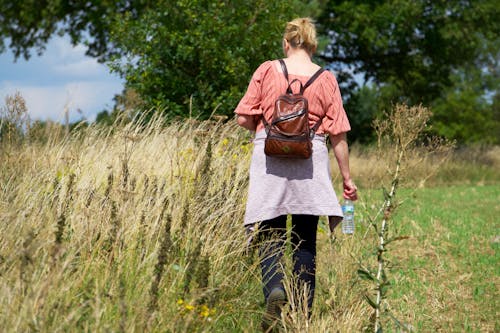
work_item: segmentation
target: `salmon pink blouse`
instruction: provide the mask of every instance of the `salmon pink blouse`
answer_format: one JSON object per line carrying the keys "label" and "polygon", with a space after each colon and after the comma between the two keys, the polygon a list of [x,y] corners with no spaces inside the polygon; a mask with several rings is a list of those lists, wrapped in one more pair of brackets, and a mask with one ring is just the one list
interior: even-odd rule
{"label": "salmon pink blouse", "polygon": [[[350,127],[349,121],[343,106],[341,95],[337,81],[334,75],[328,71],[324,71],[304,92],[304,96],[308,99],[309,111],[309,120],[311,128],[322,117],[322,121],[316,133],[321,134],[326,133],[335,135],[349,131]],[[261,120],[263,114],[267,122],[271,122],[275,101],[279,95],[285,93],[288,84],[282,72],[278,60],[273,61],[266,61],[255,71],[244,96],[240,101],[234,112],[239,115],[255,115],[257,123],[256,131],[264,130],[264,126]],[[310,77],[307,76],[289,74],[290,83],[293,79],[299,79],[304,85]],[[293,83],[292,88],[293,92],[298,92],[299,88],[299,84]]]}

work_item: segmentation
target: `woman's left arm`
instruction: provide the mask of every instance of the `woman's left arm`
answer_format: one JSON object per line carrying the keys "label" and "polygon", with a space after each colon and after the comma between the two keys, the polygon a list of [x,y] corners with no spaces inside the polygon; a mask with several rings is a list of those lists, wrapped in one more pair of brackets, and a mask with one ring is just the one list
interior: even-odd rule
{"label": "woman's left arm", "polygon": [[343,178],[343,197],[347,199],[353,200],[357,200],[357,188],[350,176],[349,158],[349,154],[348,145],[346,137],[346,133],[342,133],[335,135],[331,135],[332,146],[341,174]]}

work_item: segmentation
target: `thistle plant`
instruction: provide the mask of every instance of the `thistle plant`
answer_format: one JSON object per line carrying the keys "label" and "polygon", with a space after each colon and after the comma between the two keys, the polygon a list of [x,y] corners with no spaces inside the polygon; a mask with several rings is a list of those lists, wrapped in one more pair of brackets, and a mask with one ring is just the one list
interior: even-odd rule
{"label": "thistle plant", "polygon": [[389,227],[394,225],[393,215],[401,202],[397,200],[396,193],[407,171],[431,154],[439,155],[440,160],[434,165],[434,169],[426,177],[430,177],[448,157],[454,144],[434,138],[426,139],[425,134],[431,114],[430,110],[421,106],[409,107],[405,105],[396,105],[393,110],[382,119],[378,119],[374,123],[378,138],[379,155],[388,161],[388,172],[391,176],[389,191],[383,187],[383,199],[379,209],[373,216],[367,217],[377,236],[377,242],[375,247],[376,259],[376,266],[374,270],[363,263],[359,263],[358,275],[362,278],[371,282],[376,295],[365,294],[365,299],[374,310],[373,321],[374,332],[378,333],[383,331],[383,324],[382,315],[386,314],[393,319],[399,329],[408,330],[408,326],[402,323],[393,316],[386,302],[387,293],[391,284],[388,275],[388,246],[395,241],[402,240],[409,237],[393,234]]}

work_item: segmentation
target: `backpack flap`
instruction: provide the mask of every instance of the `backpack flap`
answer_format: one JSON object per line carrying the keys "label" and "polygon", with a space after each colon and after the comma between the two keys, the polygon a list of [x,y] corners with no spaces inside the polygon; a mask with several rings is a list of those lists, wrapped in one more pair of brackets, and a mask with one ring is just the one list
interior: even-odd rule
{"label": "backpack flap", "polygon": [[281,95],[276,101],[275,108],[271,125],[271,130],[278,132],[283,135],[290,136],[300,136],[309,131],[308,116],[307,110],[308,106],[307,100],[301,96],[287,95]]}

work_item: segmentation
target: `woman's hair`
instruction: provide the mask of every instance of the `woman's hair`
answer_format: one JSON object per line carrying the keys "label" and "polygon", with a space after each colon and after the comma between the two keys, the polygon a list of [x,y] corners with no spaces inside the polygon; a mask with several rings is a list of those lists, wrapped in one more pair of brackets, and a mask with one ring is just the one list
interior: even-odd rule
{"label": "woman's hair", "polygon": [[306,50],[311,55],[316,51],[317,45],[316,31],[313,20],[307,17],[305,18],[297,18],[287,23],[284,34],[284,38],[289,42],[292,48],[296,48],[298,47]]}

